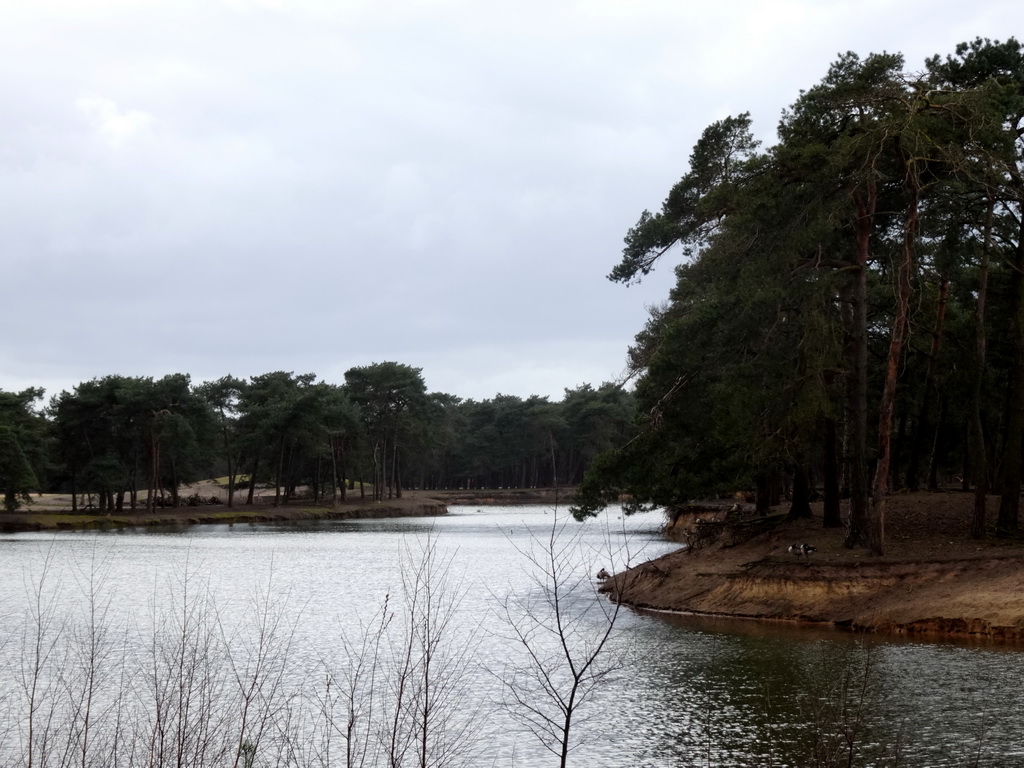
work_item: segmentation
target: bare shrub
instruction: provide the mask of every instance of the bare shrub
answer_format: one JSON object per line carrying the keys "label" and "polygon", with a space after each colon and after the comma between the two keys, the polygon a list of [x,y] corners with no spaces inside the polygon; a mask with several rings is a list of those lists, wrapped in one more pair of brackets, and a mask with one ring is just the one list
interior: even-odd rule
{"label": "bare shrub", "polygon": [[624,665],[627,654],[625,639],[616,631],[621,605],[600,595],[592,581],[599,557],[608,558],[582,546],[582,527],[555,511],[546,538],[531,533],[528,547],[517,548],[524,557],[529,589],[517,591],[500,601],[500,615],[504,628],[504,637],[515,649],[500,677],[503,690],[503,704],[515,721],[558,759],[560,768],[565,768],[574,743],[574,728],[591,715],[586,707],[602,683]]}
{"label": "bare shrub", "polygon": [[811,692],[804,703],[808,711],[811,737],[808,752],[808,768],[852,768],[863,765],[878,768],[898,768],[901,763],[902,747],[900,734],[888,745],[872,743],[865,736],[871,721],[872,692],[878,683],[874,652],[866,643],[863,650],[863,661],[860,669],[848,667],[838,676],[828,681],[824,688]]}
{"label": "bare shrub", "polygon": [[432,535],[419,545],[406,544],[400,559],[401,590],[397,600],[386,595],[371,620],[360,623],[356,632],[346,635],[339,658],[321,657],[322,678],[306,696],[313,715],[308,725],[307,765],[359,768],[366,766],[445,768],[475,764],[482,727],[464,707],[477,641],[477,627],[458,618],[465,589],[452,568],[453,555],[439,553],[436,538]]}

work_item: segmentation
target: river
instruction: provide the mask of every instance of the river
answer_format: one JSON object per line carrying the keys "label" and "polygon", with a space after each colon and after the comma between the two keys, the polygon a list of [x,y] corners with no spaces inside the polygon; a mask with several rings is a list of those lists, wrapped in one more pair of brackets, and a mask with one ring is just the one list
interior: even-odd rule
{"label": "river", "polygon": [[[146,530],[7,535],[0,540],[0,625],[6,681],[0,695],[0,746],[7,766],[26,761],[27,674],[33,642],[42,638],[54,650],[41,677],[46,683],[53,731],[60,732],[59,717],[73,717],[56,705],[65,669],[81,668],[82,625],[97,627],[95,606],[105,609],[102,622],[106,664],[134,670],[118,678],[117,691],[137,690],[124,681],[156,668],[153,640],[200,603],[208,613],[194,625],[215,640],[250,650],[257,637],[272,637],[282,653],[272,659],[287,677],[275,717],[295,722],[293,733],[312,738],[312,718],[298,714],[327,670],[350,668],[342,649],[366,636],[385,601],[393,611],[403,602],[402,561],[407,577],[431,542],[435,567],[446,565],[447,582],[437,606],[454,606],[437,664],[457,715],[449,743],[464,742],[470,766],[557,766],[557,760],[524,724],[523,706],[544,710],[550,700],[529,689],[530,663],[512,634],[509,616],[545,630],[553,625],[544,587],[551,585],[532,560],[545,564],[552,530],[561,530],[555,549],[567,558],[557,565],[567,580],[560,608],[580,644],[601,636],[609,603],[595,598],[596,570],[644,560],[673,548],[657,536],[661,519],[651,514],[624,519],[617,509],[580,526],[543,507],[453,507],[447,516],[302,524],[210,526],[171,531]],[[853,766],[1023,766],[1024,656],[1014,646],[912,642],[780,625],[622,612],[604,658],[616,662],[576,712],[570,766],[625,768],[796,766],[827,765],[828,751],[849,738],[857,749]],[[251,765],[314,764],[313,751],[285,753],[263,741]],[[542,632],[530,640],[545,662],[560,646]],[[260,616],[277,620],[273,635],[252,629]],[[517,685],[526,701],[512,702]],[[116,685],[108,669],[102,685]],[[49,765],[64,763],[54,750]],[[435,569],[433,587],[444,585]]]}

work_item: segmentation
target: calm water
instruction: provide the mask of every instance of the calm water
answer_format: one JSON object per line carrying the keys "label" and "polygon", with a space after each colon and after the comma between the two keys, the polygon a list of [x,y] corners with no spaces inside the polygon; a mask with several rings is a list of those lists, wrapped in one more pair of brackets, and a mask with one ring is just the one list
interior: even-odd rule
{"label": "calm water", "polygon": [[[608,678],[582,710],[571,764],[591,768],[695,766],[813,766],[813,744],[853,731],[860,750],[856,765],[890,766],[897,751],[902,766],[1024,766],[1024,654],[1010,647],[867,640],[842,633],[626,612],[620,618],[625,666]],[[294,669],[313,675],[319,660],[335,657],[344,640],[401,591],[399,564],[404,549],[416,552],[431,535],[459,585],[460,604],[455,637],[472,645],[459,673],[468,685],[460,704],[487,738],[477,765],[528,766],[558,764],[500,705],[503,678],[519,655],[499,608],[514,595],[526,600],[542,598],[528,554],[542,555],[555,516],[549,508],[454,507],[448,516],[283,526],[211,526],[180,531],[82,532],[51,535],[21,534],[0,538],[0,628],[12,643],[35,595],[45,592],[64,616],[80,610],[90,578],[124,622],[138,627],[157,622],[162,604],[186,583],[211,595],[222,627],[242,622],[255,594],[267,592],[294,632],[290,652]],[[572,566],[583,577],[581,590],[566,614],[576,616],[591,603],[596,569],[649,559],[673,548],[656,535],[661,519],[652,515],[626,519],[613,512],[581,527],[570,522],[560,542],[573,535]],[[592,634],[602,627],[601,615],[593,611],[582,616],[584,630]]]}

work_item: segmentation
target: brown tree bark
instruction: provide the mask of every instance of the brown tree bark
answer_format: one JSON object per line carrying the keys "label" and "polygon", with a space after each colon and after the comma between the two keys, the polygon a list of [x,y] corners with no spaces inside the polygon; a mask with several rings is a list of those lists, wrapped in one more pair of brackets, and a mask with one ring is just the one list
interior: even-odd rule
{"label": "brown tree bark", "polygon": [[917,223],[919,192],[916,174],[911,165],[907,169],[907,181],[912,193],[906,214],[902,258],[898,272],[897,301],[886,365],[886,369],[879,411],[878,442],[878,454],[872,486],[871,501],[871,516],[869,528],[869,548],[874,555],[882,555],[884,551],[885,502],[888,491],[889,470],[891,459],[891,434],[893,422],[899,364],[902,353],[908,317]]}
{"label": "brown tree bark", "polygon": [[974,511],[970,535],[974,538],[984,538],[986,531],[986,516],[988,481],[988,466],[984,430],[981,413],[981,405],[987,349],[985,321],[991,238],[991,231],[994,213],[994,200],[989,199],[986,216],[984,239],[979,270],[978,293],[975,309],[975,367],[972,394],[970,443],[972,473],[975,481]]}

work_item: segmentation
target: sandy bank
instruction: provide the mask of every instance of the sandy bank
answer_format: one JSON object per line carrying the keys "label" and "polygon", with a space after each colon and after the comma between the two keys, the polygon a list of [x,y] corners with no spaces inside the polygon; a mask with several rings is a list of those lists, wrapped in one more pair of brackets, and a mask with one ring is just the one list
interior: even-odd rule
{"label": "sandy bank", "polygon": [[[782,523],[745,541],[732,538],[727,530],[712,540],[704,537],[693,552],[677,551],[621,574],[606,588],[621,590],[621,600],[634,606],[712,615],[809,622],[841,626],[862,631],[974,636],[1024,641],[1024,549],[1021,544],[995,540],[978,542],[965,537],[971,506],[968,494],[938,494],[894,496],[889,506],[890,542],[884,557],[872,557],[862,550],[847,550],[841,545],[845,530],[823,530],[819,520]],[[788,554],[789,544],[807,542],[819,549],[806,560]],[[694,516],[681,518],[675,530],[678,536],[695,530]],[[715,516],[703,512],[702,523]]]}
{"label": "sandy bank", "polygon": [[[273,507],[272,496],[258,497],[255,505],[245,505],[238,498],[234,507],[228,508],[225,503],[158,509],[151,513],[140,510],[133,512],[127,509],[121,513],[99,514],[91,510],[71,514],[69,497],[44,497],[16,513],[0,514],[0,529],[4,532],[145,527],[168,527],[210,524],[262,523],[442,515],[448,513],[445,502],[417,492],[409,492],[400,499],[392,499],[377,503],[354,496],[337,505],[325,504],[315,506],[307,502],[294,502],[286,506]],[[226,502],[226,493],[208,484],[196,487],[203,497],[217,496]]]}

